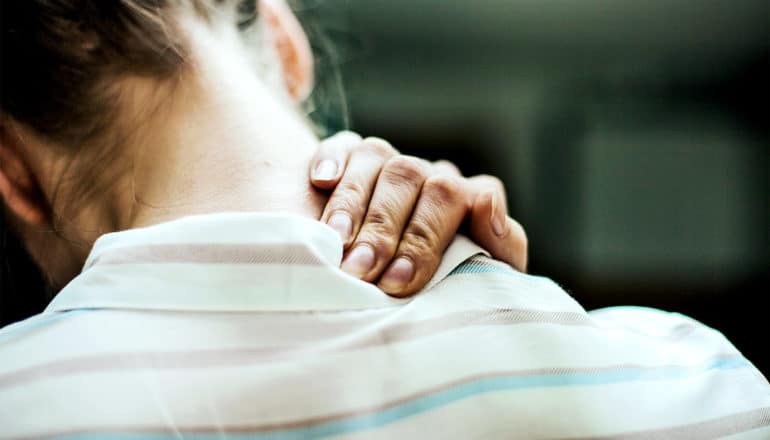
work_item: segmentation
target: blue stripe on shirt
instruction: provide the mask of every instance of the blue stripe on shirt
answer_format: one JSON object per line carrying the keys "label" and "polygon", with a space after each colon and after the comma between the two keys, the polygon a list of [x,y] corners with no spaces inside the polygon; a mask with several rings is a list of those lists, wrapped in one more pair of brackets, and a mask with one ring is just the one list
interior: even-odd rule
{"label": "blue stripe on shirt", "polygon": [[[478,379],[454,385],[391,407],[369,413],[352,415],[340,419],[293,428],[268,431],[260,431],[227,433],[224,426],[221,431],[214,429],[210,432],[180,432],[185,439],[200,440],[214,440],[226,437],[231,439],[284,440],[319,438],[356,432],[383,426],[463,400],[490,392],[532,388],[586,386],[635,381],[660,380],[673,380],[692,376],[714,370],[724,370],[751,367],[749,362],[739,357],[718,359],[698,366],[676,366],[655,368],[635,367],[622,367],[617,369],[592,372],[575,372],[528,375],[505,375]],[[180,435],[173,432],[165,433],[119,433],[102,432],[95,433],[55,436],[59,439],[78,440],[166,440],[179,439]]]}

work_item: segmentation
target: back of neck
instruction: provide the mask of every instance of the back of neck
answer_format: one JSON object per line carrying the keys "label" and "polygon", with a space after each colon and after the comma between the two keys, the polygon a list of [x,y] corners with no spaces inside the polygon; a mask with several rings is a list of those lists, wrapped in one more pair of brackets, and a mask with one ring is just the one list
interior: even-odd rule
{"label": "back of neck", "polygon": [[119,218],[125,219],[122,229],[145,226],[189,215],[214,212],[241,211],[289,212],[319,219],[326,198],[310,186],[308,175],[311,159],[317,148],[318,142],[310,127],[289,103],[284,102],[258,83],[253,83],[248,90],[233,91],[226,84],[177,90],[172,105],[152,123],[147,137],[135,147],[133,172],[124,180]]}

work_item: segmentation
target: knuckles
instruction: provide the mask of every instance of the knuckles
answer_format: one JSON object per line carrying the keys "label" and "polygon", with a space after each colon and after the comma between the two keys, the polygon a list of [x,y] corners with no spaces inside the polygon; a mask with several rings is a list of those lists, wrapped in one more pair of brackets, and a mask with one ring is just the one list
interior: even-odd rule
{"label": "knuckles", "polygon": [[440,248],[441,240],[437,231],[440,230],[439,225],[432,225],[424,220],[414,219],[404,233],[403,238],[403,253],[416,262],[424,262],[433,260],[437,260],[443,250]]}
{"label": "knuckles", "polygon": [[376,260],[382,263],[389,261],[398,247],[401,236],[401,232],[394,220],[388,212],[378,210],[376,211],[368,211],[366,219],[366,223],[357,240],[359,242],[369,244],[374,250],[376,256]]}
{"label": "knuckles", "polygon": [[457,176],[463,176],[460,170],[454,163],[444,159],[442,159],[437,161],[432,165],[436,168],[446,170],[450,173]]}
{"label": "knuckles", "polygon": [[413,157],[401,155],[397,155],[389,159],[385,164],[382,172],[384,177],[390,181],[397,184],[405,182],[421,185],[425,180],[427,176],[427,169],[425,164],[419,159]]}
{"label": "knuckles", "polygon": [[375,137],[367,137],[362,140],[359,145],[358,150],[376,155],[383,158],[388,158],[398,154],[398,151],[388,142],[383,139]]}
{"label": "knuckles", "polygon": [[435,199],[434,203],[448,203],[452,204],[460,202],[464,200],[464,195],[462,178],[457,176],[439,175],[435,175],[429,177],[425,182],[423,188],[423,192],[427,195]]}
{"label": "knuckles", "polygon": [[332,212],[339,210],[343,210],[352,214],[361,211],[366,208],[361,206],[362,200],[366,200],[367,192],[363,184],[354,180],[343,180],[337,186],[332,197],[329,202],[332,206],[327,207],[327,211]]}
{"label": "knuckles", "polygon": [[354,180],[343,180],[338,186],[335,192],[339,192],[342,194],[335,194],[335,196],[342,196],[348,199],[352,202],[359,200],[363,200],[366,195],[366,189],[363,184]]}

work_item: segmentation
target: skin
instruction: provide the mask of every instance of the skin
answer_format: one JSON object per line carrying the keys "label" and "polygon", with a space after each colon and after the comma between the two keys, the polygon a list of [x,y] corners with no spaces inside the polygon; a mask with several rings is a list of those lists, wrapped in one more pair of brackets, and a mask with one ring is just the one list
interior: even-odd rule
{"label": "skin", "polygon": [[483,176],[466,179],[449,163],[434,164],[401,155],[385,141],[345,132],[320,143],[295,106],[312,90],[312,57],[307,39],[285,2],[276,0],[260,0],[259,8],[272,44],[270,51],[282,72],[280,85],[257,76],[230,16],[217,17],[210,23],[180,11],[178,21],[188,40],[190,57],[187,68],[170,83],[135,77],[116,78],[115,85],[121,88],[120,121],[139,121],[120,128],[132,136],[120,148],[119,157],[105,166],[104,180],[86,183],[102,190],[86,200],[77,200],[78,167],[99,166],[94,158],[70,146],[57,145],[9,117],[0,114],[0,190],[10,222],[56,289],[77,275],[95,239],[105,233],[151,225],[194,214],[229,211],[294,213],[327,222],[342,235],[347,251],[342,270],[379,285],[388,294],[403,296],[415,293],[431,278],[445,249],[463,221],[467,221],[471,236],[494,255],[522,270],[526,268],[526,237],[519,224],[506,216],[504,190],[499,180]]}
{"label": "skin", "polygon": [[335,188],[321,219],[340,232],[346,251],[342,269],[369,282],[376,282],[383,291],[395,296],[405,296],[415,293],[427,283],[438,267],[441,256],[463,222],[467,226],[467,233],[495,257],[523,271],[527,268],[527,240],[524,231],[516,221],[507,216],[504,187],[499,179],[489,176],[463,177],[455,166],[445,161],[432,164],[418,158],[401,155],[386,141],[376,138],[363,139],[354,133],[342,132],[324,141],[315,159],[311,179],[318,188]]}

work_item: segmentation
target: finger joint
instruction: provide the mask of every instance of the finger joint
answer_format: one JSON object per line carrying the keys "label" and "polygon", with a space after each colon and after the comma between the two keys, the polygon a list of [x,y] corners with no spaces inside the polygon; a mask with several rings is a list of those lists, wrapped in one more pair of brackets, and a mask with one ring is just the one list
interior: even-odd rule
{"label": "finger joint", "polygon": [[386,164],[383,170],[383,177],[393,184],[400,185],[405,183],[420,186],[426,180],[426,171],[423,163],[416,159],[408,156],[397,156],[390,159]]}

